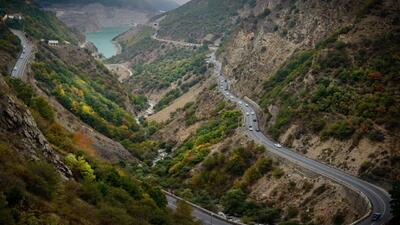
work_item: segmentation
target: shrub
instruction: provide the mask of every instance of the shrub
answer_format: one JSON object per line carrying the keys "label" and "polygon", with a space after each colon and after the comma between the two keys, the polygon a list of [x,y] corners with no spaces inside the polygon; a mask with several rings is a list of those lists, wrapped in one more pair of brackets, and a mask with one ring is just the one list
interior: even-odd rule
{"label": "shrub", "polygon": [[316,117],[314,117],[306,124],[309,124],[310,128],[313,133],[318,133],[325,127],[326,123],[324,119],[320,117],[314,116]]}
{"label": "shrub", "polygon": [[50,201],[55,195],[58,185],[60,181],[60,177],[53,166],[47,163],[41,162],[36,163],[31,163],[28,165],[26,173],[24,177],[24,181],[26,182],[28,190],[33,193]]}
{"label": "shrub", "polygon": [[67,165],[70,167],[74,174],[76,178],[86,180],[84,181],[90,182],[95,180],[96,176],[94,175],[94,171],[91,167],[89,163],[81,156],[76,157],[74,154],[71,153],[66,156],[65,160]]}
{"label": "shrub", "polygon": [[385,140],[385,136],[384,135],[381,131],[374,129],[370,131],[367,136],[368,136],[369,139],[373,141],[380,142],[384,141]]}
{"label": "shrub", "polygon": [[255,220],[260,223],[271,224],[275,224],[279,218],[280,216],[280,209],[262,207],[260,210],[258,210],[255,216]]}
{"label": "shrub", "polygon": [[333,217],[332,219],[332,223],[335,225],[340,225],[344,223],[345,221],[345,216],[344,212],[340,211],[337,211]]}
{"label": "shrub", "polygon": [[327,139],[329,137],[333,137],[340,140],[346,140],[350,138],[351,138],[355,131],[355,129],[346,121],[339,121],[330,126],[328,129],[324,129],[322,132],[321,136],[323,140]]}
{"label": "shrub", "polygon": [[110,205],[103,204],[98,214],[98,218],[99,218],[101,224],[113,224],[124,225],[128,225],[132,224],[133,218],[131,218],[128,214],[123,208],[110,206]]}
{"label": "shrub", "polygon": [[277,178],[277,179],[281,178],[284,174],[284,173],[283,169],[279,168],[274,168],[272,173],[273,177]]}
{"label": "shrub", "polygon": [[301,224],[297,221],[287,221],[279,223],[279,225],[299,225]]}
{"label": "shrub", "polygon": [[95,183],[84,183],[81,188],[80,193],[79,191],[79,196],[84,200],[91,204],[97,204],[101,200],[103,195],[101,193],[99,185]]}
{"label": "shrub", "polygon": [[271,12],[272,11],[268,8],[265,8],[258,16],[258,18],[261,18],[259,19],[267,17]]}
{"label": "shrub", "polygon": [[53,108],[49,105],[47,101],[41,97],[36,97],[33,99],[32,108],[39,112],[42,117],[52,122],[53,120],[54,122],[54,116],[55,114]]}
{"label": "shrub", "polygon": [[287,218],[290,218],[288,219],[294,218],[298,215],[299,211],[297,208],[293,207],[289,207],[287,213]]}
{"label": "shrub", "polygon": [[243,207],[243,202],[245,202],[246,198],[246,196],[244,192],[240,189],[231,189],[224,195],[222,199],[222,203],[224,207],[225,210],[228,214],[239,215],[242,213]]}
{"label": "shrub", "polygon": [[396,180],[398,181],[394,181],[393,184],[392,188],[389,192],[392,199],[390,203],[391,205],[391,211],[395,218],[400,218],[400,181]]}

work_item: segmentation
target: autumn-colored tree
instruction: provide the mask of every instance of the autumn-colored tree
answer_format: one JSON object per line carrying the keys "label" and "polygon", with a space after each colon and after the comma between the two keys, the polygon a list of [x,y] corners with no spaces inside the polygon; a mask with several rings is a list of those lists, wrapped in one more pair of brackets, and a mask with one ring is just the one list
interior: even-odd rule
{"label": "autumn-colored tree", "polygon": [[87,153],[89,155],[93,157],[96,157],[96,150],[94,149],[92,139],[85,134],[82,130],[80,130],[75,133],[73,137],[73,141],[75,145],[76,146],[80,149]]}

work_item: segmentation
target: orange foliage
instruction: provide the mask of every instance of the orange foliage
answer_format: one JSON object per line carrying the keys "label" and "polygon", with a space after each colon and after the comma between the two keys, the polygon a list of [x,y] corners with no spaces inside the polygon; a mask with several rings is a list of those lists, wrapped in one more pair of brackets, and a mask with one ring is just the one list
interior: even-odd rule
{"label": "orange foliage", "polygon": [[96,157],[96,151],[93,146],[93,144],[91,138],[87,136],[82,130],[75,132],[73,139],[74,144],[80,149],[87,153],[89,155],[93,157]]}
{"label": "orange foliage", "polygon": [[377,71],[373,71],[368,74],[371,79],[377,80],[381,78],[382,77],[382,73],[381,73]]}

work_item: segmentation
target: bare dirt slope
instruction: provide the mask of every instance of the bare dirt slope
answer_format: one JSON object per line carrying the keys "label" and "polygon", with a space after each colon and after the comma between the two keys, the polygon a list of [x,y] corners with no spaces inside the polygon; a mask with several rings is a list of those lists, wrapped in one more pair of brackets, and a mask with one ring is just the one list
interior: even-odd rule
{"label": "bare dirt slope", "polygon": [[167,121],[170,117],[171,113],[175,112],[178,108],[183,108],[185,104],[195,101],[199,94],[209,87],[210,85],[213,81],[213,77],[209,77],[208,79],[196,85],[192,88],[186,93],[174,101],[168,106],[160,111],[154,114],[149,117],[149,120],[154,121],[160,123]]}

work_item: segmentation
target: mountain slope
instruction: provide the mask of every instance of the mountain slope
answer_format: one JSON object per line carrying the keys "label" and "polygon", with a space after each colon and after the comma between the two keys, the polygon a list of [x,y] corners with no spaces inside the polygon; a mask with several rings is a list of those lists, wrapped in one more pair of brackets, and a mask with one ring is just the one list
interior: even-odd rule
{"label": "mountain slope", "polygon": [[113,1],[105,0],[34,0],[44,6],[55,4],[85,4],[98,3],[102,4],[106,6],[120,7],[124,8],[124,7],[137,9],[156,10],[160,10],[167,11],[175,8],[179,6],[175,1],[171,0],[111,0]]}
{"label": "mountain slope", "polygon": [[[83,134],[75,135],[69,132],[56,121],[53,106],[44,98],[39,96],[33,87],[23,81],[9,77],[6,73],[2,73],[0,79],[0,213],[0,224],[110,224],[133,225],[170,224],[195,225],[200,224],[192,221],[190,214],[190,207],[178,201],[176,211],[172,212],[166,208],[167,201],[160,189],[150,183],[138,181],[129,171],[123,168],[127,164],[112,165],[91,157],[89,153],[92,149],[91,143]],[[68,84],[87,68],[85,76],[90,76],[88,83],[96,81],[100,86],[106,77],[110,80],[106,72],[98,72],[98,76],[91,70],[93,65],[103,68],[90,57],[84,61],[87,67],[83,68],[77,64],[66,64],[62,57],[41,45],[34,70],[50,71],[53,80],[66,73],[72,77],[64,77],[60,83]],[[0,22],[4,33],[0,36],[2,44],[0,54],[9,57],[10,61],[1,61],[1,68],[10,68],[16,59],[11,49],[21,49],[12,33]],[[42,22],[37,20],[30,22],[34,24]],[[15,3],[25,7],[23,2]],[[33,41],[40,43],[33,35]],[[84,80],[79,80],[81,85],[85,84]],[[40,25],[45,28],[45,23]],[[72,54],[67,52],[63,54]]]}
{"label": "mountain slope", "polygon": [[25,1],[21,0],[16,0],[12,1],[8,0],[1,0],[0,4],[2,7],[2,11],[0,15],[6,14],[12,14],[17,13],[21,14],[25,18],[21,21],[13,20],[7,20],[8,26],[18,29],[22,29],[32,37],[38,40],[41,39],[55,39],[68,41],[72,43],[77,43],[81,36],[78,34],[74,33],[68,28],[51,13],[45,12],[40,9],[34,4],[25,4]]}
{"label": "mountain slope", "polygon": [[220,38],[225,34],[231,30],[240,19],[240,15],[239,11],[245,6],[247,2],[252,2],[249,0],[194,0],[176,9],[166,13],[160,23],[160,28],[159,33],[160,37],[167,37],[176,40],[186,40],[190,42],[198,42],[205,38],[213,41]]}
{"label": "mountain slope", "polygon": [[398,46],[399,24],[396,16],[400,10],[393,1],[359,1],[356,5],[362,5],[361,9],[348,1],[330,2],[311,1],[306,3],[299,1],[292,2],[284,1],[266,3],[259,1],[247,19],[243,21],[220,55],[224,58],[224,70],[233,82],[232,86],[236,91],[257,101],[261,107],[265,132],[286,145],[291,146],[313,158],[325,161],[352,173],[388,183],[399,178],[398,151],[399,130],[396,124],[399,116],[399,103],[396,97],[399,85],[395,74],[398,69]]}

